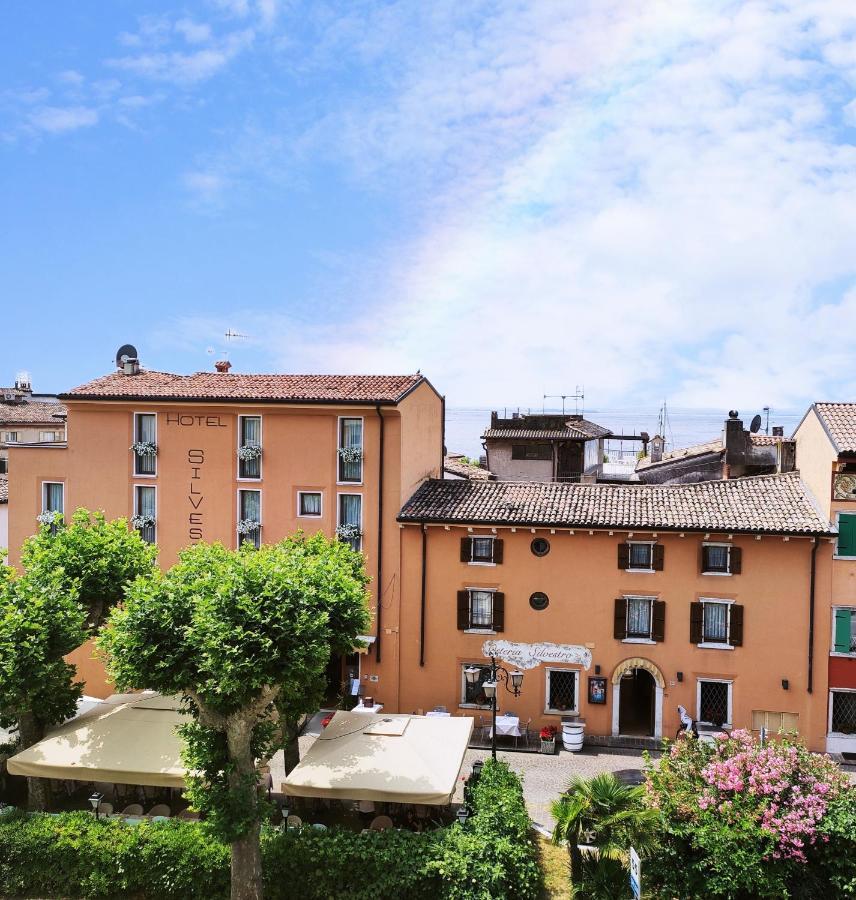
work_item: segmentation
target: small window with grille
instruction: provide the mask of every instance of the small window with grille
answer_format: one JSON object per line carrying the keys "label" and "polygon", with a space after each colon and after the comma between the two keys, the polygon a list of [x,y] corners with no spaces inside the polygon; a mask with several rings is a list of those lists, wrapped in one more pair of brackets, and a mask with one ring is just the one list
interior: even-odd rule
{"label": "small window with grille", "polygon": [[547,668],[546,673],[546,708],[544,712],[558,714],[575,714],[578,710],[578,674],[575,670],[553,669]]}
{"label": "small window with grille", "polygon": [[833,691],[831,693],[831,732],[843,734],[856,734],[856,692],[850,691]]}
{"label": "small window with grille", "polygon": [[[489,708],[490,703],[484,691],[483,686],[485,682],[490,680],[491,671],[489,666],[482,665],[475,663],[467,663],[461,665],[461,682],[462,686],[461,699],[461,705],[472,705]],[[479,676],[477,682],[473,684],[468,683],[464,670],[471,667],[479,669]]]}
{"label": "small window with grille", "polygon": [[722,726],[731,723],[731,694],[732,686],[731,682],[699,679],[698,684],[698,718],[699,722],[716,726]]}

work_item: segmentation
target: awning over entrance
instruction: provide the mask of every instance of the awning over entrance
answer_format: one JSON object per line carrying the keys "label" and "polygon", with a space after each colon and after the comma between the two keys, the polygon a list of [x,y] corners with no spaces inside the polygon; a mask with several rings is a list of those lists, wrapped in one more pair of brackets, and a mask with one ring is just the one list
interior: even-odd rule
{"label": "awning over entrance", "polygon": [[454,792],[473,727],[473,719],[468,717],[427,717],[404,715],[375,715],[338,711],[298,765],[291,771],[283,785],[284,793],[294,796],[440,805],[448,804]]}
{"label": "awning over entrance", "polygon": [[77,718],[66,723],[40,742],[10,758],[6,765],[10,774],[66,780],[97,781],[152,786],[183,787],[185,770],[180,760],[181,740],[175,728],[187,719],[180,711],[178,699],[147,693],[132,695],[114,695]]}

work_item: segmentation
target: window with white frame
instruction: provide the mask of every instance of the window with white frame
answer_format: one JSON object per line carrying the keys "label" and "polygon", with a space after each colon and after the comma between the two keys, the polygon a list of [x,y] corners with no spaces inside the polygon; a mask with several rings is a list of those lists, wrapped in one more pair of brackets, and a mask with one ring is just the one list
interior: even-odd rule
{"label": "window with white frame", "polygon": [[[490,708],[490,703],[483,689],[484,683],[490,680],[491,671],[490,666],[477,663],[465,663],[460,665],[461,689],[461,705]],[[474,683],[469,683],[464,672],[469,668],[475,668],[479,670],[478,680]]]}
{"label": "window with white frame", "polygon": [[338,518],[337,535],[339,539],[349,544],[354,550],[359,551],[362,547],[362,494],[343,494],[338,495]]}
{"label": "window with white frame", "polygon": [[239,423],[238,448],[238,477],[242,479],[259,480],[262,474],[262,421],[261,416],[242,415],[238,417]]}
{"label": "window with white frame", "polygon": [[149,485],[136,485],[134,491],[134,518],[132,522],[143,540],[149,543],[156,543],[156,487]]}
{"label": "window with white frame", "polygon": [[856,655],[856,608],[848,607],[834,607],[833,612],[833,630],[832,653],[842,655]]}
{"label": "window with white frame", "polygon": [[701,553],[701,574],[725,575],[738,574],[741,570],[742,551],[740,547],[722,543],[703,543]]}
{"label": "window with white frame", "polygon": [[626,639],[651,639],[653,622],[652,611],[653,597],[634,597],[626,597]]}
{"label": "window with white frame", "polygon": [[729,628],[729,612],[730,604],[722,602],[702,600],[703,616],[702,643],[726,644],[728,640]]}
{"label": "window with white frame", "polygon": [[700,723],[719,727],[730,724],[732,720],[732,682],[718,679],[697,679],[697,705],[698,713],[697,718]]}
{"label": "window with white frame", "polygon": [[322,492],[316,492],[300,491],[298,494],[298,516],[318,518],[322,515]]}
{"label": "window with white frame", "polygon": [[470,610],[469,627],[476,629],[492,629],[493,625],[493,616],[494,592],[489,590],[469,590]]}
{"label": "window with white frame", "polygon": [[39,431],[39,442],[58,442],[61,438],[61,433],[54,431]]}
{"label": "window with white frame", "polygon": [[155,476],[157,471],[157,432],[156,415],[151,413],[134,413],[134,476]]}
{"label": "window with white frame", "polygon": [[494,537],[476,536],[470,539],[471,556],[470,562],[493,563],[494,559]]}
{"label": "window with white frame", "polygon": [[339,419],[338,466],[338,481],[345,483],[361,483],[363,470],[363,419],[343,417]]}
{"label": "window with white frame", "polygon": [[4,433],[4,441],[10,443],[16,443],[18,440],[18,431],[8,431]]}
{"label": "window with white frame", "polygon": [[856,734],[856,691],[830,690],[829,732],[847,735]]}
{"label": "window with white frame", "polygon": [[561,714],[578,713],[578,703],[579,679],[577,670],[547,668],[545,672],[546,682],[545,713]]}
{"label": "window with white frame", "polygon": [[690,615],[690,642],[703,647],[726,648],[742,646],[744,631],[744,606],[728,600],[713,598],[700,598],[700,600],[691,604]]}
{"label": "window with white frame", "polygon": [[838,531],[835,554],[836,558],[856,558],[856,514],[839,512],[836,516],[836,524]]}
{"label": "window with white frame", "polygon": [[243,489],[238,491],[239,499],[239,508],[237,529],[239,545],[248,542],[258,549],[261,543],[261,491]]}
{"label": "window with white frame", "polygon": [[649,542],[628,542],[628,547],[629,555],[627,568],[637,570],[652,570],[653,566],[653,544]]}
{"label": "window with white frame", "polygon": [[43,482],[42,487],[42,512],[41,516],[45,518],[40,520],[50,525],[51,533],[56,533],[58,525],[55,517],[64,515],[64,483],[60,482]]}

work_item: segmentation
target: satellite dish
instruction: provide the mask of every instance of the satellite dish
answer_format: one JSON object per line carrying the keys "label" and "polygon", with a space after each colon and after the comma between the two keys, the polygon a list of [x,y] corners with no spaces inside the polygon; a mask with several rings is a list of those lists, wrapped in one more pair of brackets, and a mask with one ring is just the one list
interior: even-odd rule
{"label": "satellite dish", "polygon": [[750,425],[750,431],[753,435],[758,432],[761,426],[762,422],[762,418],[760,414],[756,414],[753,418]]}
{"label": "satellite dish", "polygon": [[136,349],[133,345],[125,344],[119,348],[116,354],[116,368],[123,368],[125,362],[138,359],[138,354]]}

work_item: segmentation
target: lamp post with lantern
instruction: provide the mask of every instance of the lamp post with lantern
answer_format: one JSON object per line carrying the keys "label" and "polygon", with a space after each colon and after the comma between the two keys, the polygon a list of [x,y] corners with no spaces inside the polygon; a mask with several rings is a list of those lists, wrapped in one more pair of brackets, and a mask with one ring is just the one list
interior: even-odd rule
{"label": "lamp post with lantern", "polygon": [[[515,697],[520,697],[523,679],[523,672],[516,670],[510,672],[502,666],[497,664],[495,657],[490,656],[490,679],[482,684],[482,688],[491,705],[492,718],[491,739],[491,755],[493,760],[497,760],[497,741],[496,726],[497,704],[497,689],[500,682],[504,683],[506,690]],[[478,684],[481,668],[473,665],[464,670],[465,678],[470,685]]]}

